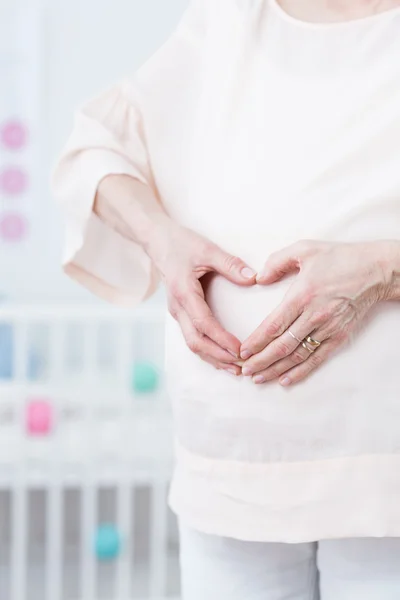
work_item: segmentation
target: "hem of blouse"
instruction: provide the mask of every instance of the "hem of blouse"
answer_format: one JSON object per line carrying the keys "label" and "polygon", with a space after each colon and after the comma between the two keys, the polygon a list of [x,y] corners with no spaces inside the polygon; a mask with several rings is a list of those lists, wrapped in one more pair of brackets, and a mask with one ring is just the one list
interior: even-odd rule
{"label": "hem of blouse", "polygon": [[149,293],[146,291],[134,294],[117,289],[95,275],[91,273],[71,260],[62,266],[64,273],[70,278],[81,285],[97,297],[111,304],[124,308],[134,309],[147,299]]}
{"label": "hem of blouse", "polygon": [[400,537],[400,455],[386,454],[351,456],[325,459],[316,461],[266,464],[253,464],[209,459],[191,454],[176,444],[177,463],[169,493],[169,506],[182,522],[194,529],[206,534],[248,541],[292,543],[303,543],[331,539],[377,537]]}
{"label": "hem of blouse", "polygon": [[[142,286],[143,289],[128,290],[118,289],[85,268],[76,260],[80,252],[84,251],[87,241],[87,232],[90,220],[96,217],[93,212],[95,197],[101,183],[106,177],[116,175],[127,175],[145,184],[145,180],[139,171],[130,164],[127,160],[108,151],[96,152],[96,160],[90,160],[87,165],[91,167],[85,180],[85,189],[81,201],[72,207],[70,203],[60,200],[61,208],[65,214],[66,228],[66,239],[62,261],[62,267],[65,274],[102,300],[126,308],[135,308],[150,296],[155,288],[154,276],[150,268],[148,286]],[[128,254],[136,245],[126,240],[108,226],[108,233],[116,239],[121,247],[125,247]]]}

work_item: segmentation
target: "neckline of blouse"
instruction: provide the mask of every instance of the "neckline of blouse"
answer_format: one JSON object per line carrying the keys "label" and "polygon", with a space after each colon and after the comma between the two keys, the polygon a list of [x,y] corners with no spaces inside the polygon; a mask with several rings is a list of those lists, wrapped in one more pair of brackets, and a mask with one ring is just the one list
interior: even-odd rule
{"label": "neckline of blouse", "polygon": [[397,15],[400,15],[400,6],[399,6],[366,16],[343,21],[325,22],[316,22],[304,20],[294,17],[284,10],[277,0],[269,0],[270,4],[276,13],[287,22],[298,27],[305,28],[327,31],[328,30],[340,30],[346,28],[356,28],[360,26],[373,23],[387,19],[390,19]]}

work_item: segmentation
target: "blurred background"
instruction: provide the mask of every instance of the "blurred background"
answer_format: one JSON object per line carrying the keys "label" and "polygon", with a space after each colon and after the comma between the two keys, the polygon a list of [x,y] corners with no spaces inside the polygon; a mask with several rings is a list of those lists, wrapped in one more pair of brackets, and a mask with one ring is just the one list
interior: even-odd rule
{"label": "blurred background", "polygon": [[122,77],[135,71],[169,36],[186,6],[188,0],[0,0],[0,600],[162,600],[179,597],[178,548],[176,524],[166,505],[172,460],[170,408],[163,381],[163,337],[164,299],[162,291],[135,312],[107,306],[67,279],[60,268],[63,236],[62,217],[49,191],[50,173],[71,130],[75,108]]}

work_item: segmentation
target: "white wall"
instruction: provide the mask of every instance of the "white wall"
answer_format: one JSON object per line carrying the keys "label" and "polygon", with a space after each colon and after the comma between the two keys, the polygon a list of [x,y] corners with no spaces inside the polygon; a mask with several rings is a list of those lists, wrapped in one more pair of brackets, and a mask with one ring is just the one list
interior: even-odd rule
{"label": "white wall", "polygon": [[[123,75],[133,71],[163,42],[172,30],[189,0],[46,0],[44,7],[44,52],[42,102],[42,158],[40,162],[43,190],[36,202],[40,202],[40,216],[32,230],[30,245],[16,294],[17,301],[44,302],[72,302],[93,301],[92,297],[62,275],[59,264],[61,251],[62,221],[48,190],[49,173],[71,129],[73,112],[80,103],[103,89]],[[19,0],[0,0],[0,6],[10,4],[14,6]]]}

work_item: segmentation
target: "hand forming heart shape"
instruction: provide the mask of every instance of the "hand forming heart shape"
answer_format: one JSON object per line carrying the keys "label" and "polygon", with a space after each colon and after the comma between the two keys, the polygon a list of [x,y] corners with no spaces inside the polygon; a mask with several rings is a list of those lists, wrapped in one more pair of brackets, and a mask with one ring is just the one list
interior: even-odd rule
{"label": "hand forming heart shape", "polygon": [[[160,224],[152,229],[153,233],[145,249],[159,272],[166,286],[170,312],[179,323],[188,347],[195,353],[218,369],[223,369],[235,375],[251,376],[256,384],[278,378],[283,386],[302,380],[325,361],[330,355],[347,341],[358,325],[377,302],[391,298],[396,277],[394,266],[399,263],[400,242],[396,240],[380,240],[369,242],[341,243],[307,240],[300,241],[272,254],[258,275],[239,258],[229,254],[207,239],[161,215]],[[243,343],[220,324],[207,303],[201,279],[210,273],[217,273],[226,280],[243,287],[266,286],[282,279],[286,275],[296,273],[282,301],[278,305]],[[302,342],[308,336],[312,337],[306,342]]]}
{"label": "hand forming heart shape", "polygon": [[[245,360],[242,370],[243,375],[252,376],[254,383],[262,383],[278,378],[280,383],[285,386],[301,381],[328,359],[330,355],[347,342],[373,306],[380,301],[391,299],[394,275],[393,271],[394,257],[399,255],[399,242],[386,240],[360,243],[337,243],[303,240],[271,255],[267,261],[262,272],[257,275],[257,284],[268,285],[277,281],[289,273],[297,273],[282,302],[241,345],[241,357]],[[310,335],[308,342],[301,343]]]}

